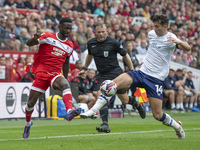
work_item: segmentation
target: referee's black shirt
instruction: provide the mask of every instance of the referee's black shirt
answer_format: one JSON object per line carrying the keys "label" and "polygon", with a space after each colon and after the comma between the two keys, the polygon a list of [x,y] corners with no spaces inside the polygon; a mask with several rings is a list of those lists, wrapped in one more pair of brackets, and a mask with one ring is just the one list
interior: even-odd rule
{"label": "referee's black shirt", "polygon": [[98,42],[96,37],[88,41],[87,46],[88,50],[88,54],[93,56],[97,69],[101,75],[102,74],[103,74],[111,71],[117,68],[120,68],[117,58],[117,54],[118,52],[121,56],[125,56],[127,52],[124,50],[122,45],[120,45],[120,43],[114,39],[113,39],[108,36],[107,36],[105,40],[101,42]]}

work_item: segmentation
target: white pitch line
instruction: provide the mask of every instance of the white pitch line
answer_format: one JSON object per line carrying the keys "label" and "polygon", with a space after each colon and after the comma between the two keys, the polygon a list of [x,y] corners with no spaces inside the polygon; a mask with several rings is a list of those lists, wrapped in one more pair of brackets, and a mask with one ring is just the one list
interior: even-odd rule
{"label": "white pitch line", "polygon": [[[173,131],[175,130],[152,130],[150,131],[144,131],[128,132],[123,132],[109,133],[93,134],[88,134],[72,135],[56,136],[39,137],[34,138],[30,138],[26,139],[27,140],[47,139],[60,138],[65,138],[74,137],[78,137],[83,136],[81,137],[95,136],[110,135],[116,135],[125,134],[129,134],[144,133],[150,133],[154,132],[152,133],[160,132]],[[2,141],[14,141],[25,140],[25,139],[21,138],[19,139],[0,139],[0,143]],[[200,130],[200,128],[194,128],[192,129],[183,129],[186,130]]]}

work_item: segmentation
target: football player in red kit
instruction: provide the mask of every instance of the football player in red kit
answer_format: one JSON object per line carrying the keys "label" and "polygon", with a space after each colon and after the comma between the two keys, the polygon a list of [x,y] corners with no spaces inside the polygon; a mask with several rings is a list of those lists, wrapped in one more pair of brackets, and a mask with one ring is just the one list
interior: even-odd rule
{"label": "football player in red kit", "polygon": [[[81,108],[72,109],[72,96],[69,83],[67,80],[69,68],[69,58],[73,51],[73,44],[67,39],[72,29],[72,22],[70,18],[66,17],[60,19],[58,26],[60,32],[57,33],[52,33],[46,32],[42,34],[38,31],[34,34],[34,37],[28,40],[26,44],[29,46],[40,44],[38,52],[34,59],[34,63],[32,67],[32,72],[35,76],[31,89],[28,100],[27,105],[25,109],[26,115],[26,123],[23,134],[23,138],[29,138],[30,128],[33,123],[31,120],[31,116],[33,112],[35,105],[40,95],[46,91],[49,86],[56,90],[61,90],[63,97],[63,102],[65,103],[67,114],[65,118],[69,121],[73,119],[73,118],[81,113]],[[63,69],[63,76],[61,72],[62,67]]]}

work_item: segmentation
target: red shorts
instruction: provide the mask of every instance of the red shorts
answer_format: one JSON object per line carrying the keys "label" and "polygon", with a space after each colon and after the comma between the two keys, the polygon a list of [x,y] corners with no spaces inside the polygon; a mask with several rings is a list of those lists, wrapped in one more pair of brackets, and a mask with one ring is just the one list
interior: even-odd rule
{"label": "red shorts", "polygon": [[36,73],[31,89],[35,91],[37,91],[43,93],[47,90],[50,85],[52,89],[53,88],[53,84],[56,79],[61,76],[63,77],[64,76],[60,73],[56,72],[40,72]]}

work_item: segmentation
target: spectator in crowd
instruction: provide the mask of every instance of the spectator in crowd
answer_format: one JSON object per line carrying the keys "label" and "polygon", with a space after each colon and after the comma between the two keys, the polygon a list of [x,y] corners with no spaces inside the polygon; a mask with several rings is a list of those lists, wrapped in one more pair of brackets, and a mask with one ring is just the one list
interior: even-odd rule
{"label": "spectator in crowd", "polygon": [[85,33],[83,33],[83,26],[81,23],[78,27],[78,32],[76,34],[77,41],[80,47],[81,52],[84,52],[86,49],[87,39]]}
{"label": "spectator in crowd", "polygon": [[5,48],[3,49],[7,50],[11,50],[13,51],[17,50],[16,46],[16,42],[15,44],[16,40],[14,39],[9,39],[8,43],[7,43]]}
{"label": "spectator in crowd", "polygon": [[53,28],[54,24],[51,19],[47,19],[46,22],[46,29],[53,33],[54,32]]}
{"label": "spectator in crowd", "polygon": [[96,14],[96,15],[105,17],[105,14],[103,10],[103,2],[101,2],[98,4],[98,8],[96,10],[95,8],[94,14]]}
{"label": "spectator in crowd", "polygon": [[24,2],[25,8],[32,9],[37,9],[37,4],[35,0],[27,0]]}
{"label": "spectator in crowd", "polygon": [[136,49],[138,53],[138,54],[143,55],[145,55],[147,52],[147,41],[144,39],[142,39],[140,43],[141,44],[137,46]]}
{"label": "spectator in crowd", "polygon": [[69,37],[70,41],[72,41],[72,42],[74,46],[74,51],[75,49],[78,53],[80,51],[80,47],[77,41],[76,34],[76,33],[75,29],[72,29],[72,30]]}
{"label": "spectator in crowd", "polygon": [[87,93],[91,93],[95,98],[95,103],[96,101],[96,100],[98,97],[96,96],[98,96],[96,88],[97,82],[98,82],[95,77],[96,73],[96,71],[92,69],[89,69],[87,72],[86,81],[85,79],[86,83],[86,91]]}
{"label": "spectator in crowd", "polygon": [[182,59],[181,55],[176,55],[175,62],[180,63],[181,63]]}
{"label": "spectator in crowd", "polygon": [[5,6],[11,7],[11,6],[15,4],[14,0],[5,0],[4,5]]}
{"label": "spectator in crowd", "polygon": [[197,65],[196,69],[200,69],[200,54],[197,58]]}
{"label": "spectator in crowd", "polygon": [[1,66],[5,66],[6,64],[6,57],[4,56],[0,56],[0,64]]}
{"label": "spectator in crowd", "polygon": [[13,66],[13,64],[14,62],[12,57],[6,57],[6,66]]}
{"label": "spectator in crowd", "polygon": [[143,15],[144,17],[149,18],[151,17],[149,9],[149,6],[147,4],[144,8]]}
{"label": "spectator in crowd", "polygon": [[16,7],[20,9],[24,9],[25,8],[24,1],[22,0],[15,0]]}
{"label": "spectator in crowd", "polygon": [[88,12],[86,13],[90,12],[89,8],[87,6],[87,0],[82,0],[81,3],[81,4],[78,11],[82,13],[84,12]]}
{"label": "spectator in crowd", "polygon": [[30,67],[30,70],[21,78],[19,82],[33,82],[35,75],[31,72],[32,64]]}
{"label": "spectator in crowd", "polygon": [[174,75],[174,71],[175,70],[171,69],[170,68],[169,73],[166,79],[164,80],[163,85],[164,91],[164,95],[162,96],[167,97],[168,97],[171,105],[171,111],[176,111],[177,109],[175,105],[175,96],[176,94],[178,98],[180,97],[180,93],[178,92],[178,88],[175,84],[174,77],[173,79]]}
{"label": "spectator in crowd", "polygon": [[18,60],[18,63],[22,63],[25,68],[26,62],[26,61],[24,57],[20,57]]}
{"label": "spectator in crowd", "polygon": [[185,89],[190,92],[192,93],[189,97],[188,95],[189,103],[185,102],[187,103],[185,105],[186,109],[191,109],[193,107],[197,107],[197,97],[193,81],[192,82],[192,77],[193,75],[191,71],[188,71],[188,78],[186,80],[184,86],[185,84]]}
{"label": "spectator in crowd", "polygon": [[183,101],[184,92],[184,88],[183,88],[187,77],[187,73],[182,71],[181,69],[177,69],[175,74],[174,77],[175,84],[178,89],[178,94],[180,95],[176,95],[176,104],[177,108],[176,106],[177,110],[179,110],[181,112],[185,111],[184,110]]}
{"label": "spectator in crowd", "polygon": [[79,1],[77,0],[73,0],[73,6],[71,10],[74,11],[79,11],[80,5],[79,6]]}
{"label": "spectator in crowd", "polygon": [[95,5],[96,1],[97,0],[91,0],[87,5],[87,6],[90,11],[88,12],[93,14],[94,12],[97,8],[96,3]]}
{"label": "spectator in crowd", "polygon": [[29,72],[32,65],[34,61],[33,56],[31,55],[27,55],[26,59],[26,63],[24,69],[26,72]]}
{"label": "spectator in crowd", "polygon": [[[134,52],[133,51],[133,45],[131,41],[127,41],[129,42],[126,42],[126,50],[130,57],[134,67],[135,69],[139,64],[139,62]],[[123,58],[123,60],[125,71],[125,72],[130,71],[127,64]]]}
{"label": "spectator in crowd", "polygon": [[15,26],[14,21],[10,20],[9,21],[8,19],[6,30],[9,32],[15,33],[14,28],[14,24]]}
{"label": "spectator in crowd", "polygon": [[189,66],[193,68],[197,68],[197,61],[195,60],[193,60],[191,61]]}
{"label": "spectator in crowd", "polygon": [[187,66],[189,66],[188,61],[187,63],[188,54],[187,53],[183,53],[182,56],[182,61],[179,63]]}
{"label": "spectator in crowd", "polygon": [[87,93],[86,89],[86,85],[87,86],[85,81],[86,79],[86,73],[83,74],[78,76],[73,79],[72,79],[71,83],[78,83],[78,93],[79,91],[78,102],[81,103],[85,103],[89,106],[87,107],[90,108],[94,105],[95,101],[95,98],[92,93]]}
{"label": "spectator in crowd", "polygon": [[21,19],[21,27],[23,28],[27,28],[28,30],[27,25],[27,18],[25,17]]}

